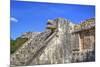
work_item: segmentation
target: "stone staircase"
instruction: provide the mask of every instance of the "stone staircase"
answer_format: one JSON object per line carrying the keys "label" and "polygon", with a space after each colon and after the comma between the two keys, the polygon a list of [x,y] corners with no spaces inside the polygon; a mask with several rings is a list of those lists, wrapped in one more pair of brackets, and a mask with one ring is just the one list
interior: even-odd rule
{"label": "stone staircase", "polygon": [[38,51],[47,44],[44,44],[45,41],[43,41],[47,39],[45,38],[47,38],[51,35],[51,31],[46,31],[44,32],[43,32],[39,34],[33,38],[28,40],[28,41],[23,44],[23,46],[18,49],[15,53],[11,55],[11,65],[27,65],[28,63],[26,62],[29,62],[37,52]]}
{"label": "stone staircase", "polygon": [[22,45],[15,53],[11,55],[11,65],[18,66],[34,65],[39,64],[37,65],[42,64],[55,64],[68,63],[81,62],[90,61],[94,61],[95,59],[95,51],[93,50],[87,50],[80,52],[82,51],[74,51],[71,49],[79,48],[78,34],[77,36],[77,34],[73,35],[72,33],[74,30],[74,28],[75,24],[73,24],[69,21],[61,18],[57,18],[57,19],[50,21],[46,24],[49,24],[49,27],[48,25],[46,31],[39,33],[38,34],[34,36],[34,33],[28,33],[28,35],[26,35],[27,33],[24,35],[23,34],[23,38],[26,37],[30,39]]}

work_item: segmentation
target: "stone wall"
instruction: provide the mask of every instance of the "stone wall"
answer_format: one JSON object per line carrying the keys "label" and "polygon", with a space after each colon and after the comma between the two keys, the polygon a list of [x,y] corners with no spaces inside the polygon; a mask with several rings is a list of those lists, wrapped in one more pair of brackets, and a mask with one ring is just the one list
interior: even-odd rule
{"label": "stone wall", "polygon": [[24,45],[18,49],[15,53],[11,55],[11,65],[27,65],[28,63],[33,57],[37,52],[38,51],[43,47],[45,46],[45,45],[44,41],[45,43],[44,39],[45,41],[47,37],[48,39],[48,35],[49,36],[51,32],[50,31],[46,31],[44,32],[39,34],[33,38],[29,39],[26,43],[22,44]]}
{"label": "stone wall", "polygon": [[54,33],[45,41],[47,45],[46,46],[46,47],[41,50],[43,51],[39,51],[41,52],[37,54],[38,58],[37,56],[34,60],[33,58],[32,64],[31,62],[30,65],[37,64],[58,64],[71,62],[71,56],[70,58],[71,54],[70,55],[71,51],[71,43],[70,42],[71,38],[69,37],[71,37],[70,32],[70,27],[71,27],[69,23],[70,22],[61,18],[55,20],[58,24],[58,26],[56,27],[58,27]]}
{"label": "stone wall", "polygon": [[80,37],[78,33],[73,34],[75,24],[72,23],[68,20],[66,20],[62,18],[56,18],[58,19],[50,20],[48,21],[46,29],[44,32],[34,34],[32,33],[27,33],[27,35],[24,34],[22,37],[26,37],[30,39],[25,43],[24,42],[23,46],[18,49],[15,53],[11,55],[11,65],[15,65],[18,66],[23,65],[21,66],[25,65],[29,65],[44,64],[54,64],[69,63],[73,62],[84,61],[84,57],[86,60],[86,56],[89,55],[90,59],[91,57],[95,57],[93,53],[93,51],[88,51],[90,50],[86,51],[80,52],[80,39],[79,39]]}
{"label": "stone wall", "polygon": [[[81,30],[77,32],[76,32],[72,35],[78,35],[78,37],[79,41],[76,42],[79,42],[79,50],[73,50],[72,53],[72,62],[84,62],[95,61],[95,27],[93,27],[95,26],[91,27],[87,29]],[[76,38],[75,37],[75,39],[76,39]],[[74,39],[74,41],[75,41],[75,40]],[[77,44],[76,43],[76,45],[77,45]],[[74,47],[75,49],[75,46]]]}

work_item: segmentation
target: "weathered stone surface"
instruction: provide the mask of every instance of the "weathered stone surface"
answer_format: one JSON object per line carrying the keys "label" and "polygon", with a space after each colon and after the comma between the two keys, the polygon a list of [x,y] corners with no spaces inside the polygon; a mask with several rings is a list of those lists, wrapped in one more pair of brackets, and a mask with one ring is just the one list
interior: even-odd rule
{"label": "weathered stone surface", "polygon": [[23,46],[18,49],[15,53],[11,55],[11,64],[16,65],[27,65],[28,62],[32,59],[36,52],[40,50],[45,44],[44,45],[44,41],[50,34],[50,32],[48,31],[41,33],[36,36],[35,37],[30,39],[24,44],[23,45]]}
{"label": "weathered stone surface", "polygon": [[[50,20],[48,21],[46,30],[45,31],[40,33],[36,33],[32,32],[26,33],[21,37],[25,38],[25,37],[30,39],[25,43],[24,42],[23,46],[18,49],[15,53],[11,55],[11,65],[16,65],[16,66],[20,65],[24,66],[22,65],[27,65],[44,64],[56,64],[67,63],[76,62],[89,61],[92,59],[90,58],[95,58],[95,51],[93,50],[94,46],[91,46],[92,51],[91,49],[87,48],[89,50],[81,50],[82,46],[81,42],[81,38],[79,37],[81,37],[80,32],[76,32],[74,28],[75,24],[74,24],[68,20],[66,20],[62,18],[56,18],[58,19]],[[94,44],[95,43],[92,39],[91,42],[91,44]],[[92,32],[94,37],[95,32],[93,31]],[[89,36],[91,36],[90,34]],[[88,57],[88,61],[87,59]],[[85,35],[84,36],[85,38]]]}
{"label": "weathered stone surface", "polygon": [[29,38],[27,39],[33,38],[37,35],[41,33],[42,32],[25,32],[27,33],[22,33],[24,34],[19,37],[24,38]]}

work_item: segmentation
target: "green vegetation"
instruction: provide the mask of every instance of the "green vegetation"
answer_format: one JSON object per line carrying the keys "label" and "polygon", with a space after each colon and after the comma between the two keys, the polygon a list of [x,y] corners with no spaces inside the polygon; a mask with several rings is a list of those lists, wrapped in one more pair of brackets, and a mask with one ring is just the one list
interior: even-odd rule
{"label": "green vegetation", "polygon": [[18,38],[15,40],[11,39],[10,42],[10,52],[11,54],[15,52],[18,48],[28,40],[28,38]]}
{"label": "green vegetation", "polygon": [[93,18],[89,19],[87,19],[87,20],[78,25],[75,25],[74,28],[76,30],[78,30],[88,26],[91,26],[91,24],[95,24],[95,19]]}

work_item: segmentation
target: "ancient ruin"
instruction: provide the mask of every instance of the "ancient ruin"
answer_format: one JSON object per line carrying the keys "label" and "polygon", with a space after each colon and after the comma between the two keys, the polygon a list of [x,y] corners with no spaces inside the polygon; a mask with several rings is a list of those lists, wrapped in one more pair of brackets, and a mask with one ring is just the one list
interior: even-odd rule
{"label": "ancient ruin", "polygon": [[58,64],[69,63],[80,62],[95,61],[95,18],[91,18],[84,21],[79,24],[74,24],[70,21],[62,18],[58,18],[53,20],[48,20],[47,25],[47,26],[44,32],[28,32],[22,35],[21,37],[24,38],[28,38],[28,41],[23,44],[17,51],[12,54],[11,55],[11,65],[13,66],[17,66],[32,65],[49,64]]}

